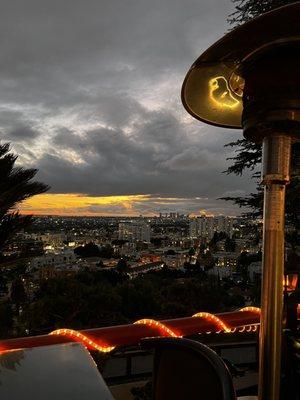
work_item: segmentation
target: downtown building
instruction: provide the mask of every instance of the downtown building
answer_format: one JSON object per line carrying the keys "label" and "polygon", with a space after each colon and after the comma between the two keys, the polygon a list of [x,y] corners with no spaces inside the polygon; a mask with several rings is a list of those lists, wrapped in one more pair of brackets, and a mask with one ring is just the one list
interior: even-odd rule
{"label": "downtown building", "polygon": [[231,239],[233,232],[233,218],[224,216],[219,216],[215,217],[211,216],[202,216],[193,219],[190,221],[189,230],[189,234],[191,238],[201,238],[211,240],[215,232],[223,232],[227,234]]}

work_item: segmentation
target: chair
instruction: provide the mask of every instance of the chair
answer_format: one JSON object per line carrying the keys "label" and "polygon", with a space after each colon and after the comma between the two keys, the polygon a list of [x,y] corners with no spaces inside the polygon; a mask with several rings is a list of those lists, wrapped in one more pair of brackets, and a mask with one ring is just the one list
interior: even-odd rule
{"label": "chair", "polygon": [[236,396],[232,381],[232,378],[225,364],[219,356],[212,350],[206,346],[193,340],[177,338],[149,338],[141,340],[141,347],[144,349],[154,349],[153,382],[153,400],[236,400]]}

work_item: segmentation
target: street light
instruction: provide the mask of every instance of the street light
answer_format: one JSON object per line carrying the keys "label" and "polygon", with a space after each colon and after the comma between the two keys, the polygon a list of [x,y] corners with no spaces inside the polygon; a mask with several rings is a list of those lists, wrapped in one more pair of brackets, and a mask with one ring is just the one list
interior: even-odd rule
{"label": "street light", "polygon": [[262,295],[261,302],[262,311],[260,333],[259,400],[278,400],[280,391],[280,376],[283,304],[285,186],[289,183],[291,142],[300,138],[300,2],[274,10],[250,21],[227,34],[202,54],[191,67],[184,81],[182,91],[182,101],[187,111],[199,120],[213,125],[230,128],[243,128],[243,134],[248,140],[263,143],[263,163],[262,182],[265,186],[264,197],[263,271]]}

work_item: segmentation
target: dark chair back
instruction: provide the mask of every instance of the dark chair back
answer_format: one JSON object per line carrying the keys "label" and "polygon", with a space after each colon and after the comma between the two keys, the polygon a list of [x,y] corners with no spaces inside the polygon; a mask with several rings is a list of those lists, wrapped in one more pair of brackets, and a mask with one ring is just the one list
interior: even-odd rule
{"label": "dark chair back", "polygon": [[236,398],[231,376],[226,366],[220,357],[212,350],[206,346],[195,341],[187,339],[175,338],[148,338],[142,340],[141,345],[143,349],[154,349],[153,382],[153,400],[235,400]]}

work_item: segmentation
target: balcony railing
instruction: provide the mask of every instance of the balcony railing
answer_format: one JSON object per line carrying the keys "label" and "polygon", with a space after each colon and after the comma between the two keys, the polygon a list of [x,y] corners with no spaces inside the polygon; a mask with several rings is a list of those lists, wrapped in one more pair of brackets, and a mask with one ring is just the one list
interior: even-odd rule
{"label": "balcony railing", "polygon": [[89,350],[96,350],[104,353],[108,353],[123,346],[137,345],[142,338],[153,336],[185,337],[200,333],[205,334],[223,332],[230,334],[237,332],[241,333],[246,332],[257,331],[260,319],[260,309],[255,307],[246,307],[236,311],[217,314],[212,314],[205,312],[199,312],[190,317],[157,321],[152,319],[142,319],[137,321],[132,324],[92,329],[78,331],[67,328],[62,328],[52,331],[47,335],[28,337],[10,339],[0,341],[0,351],[2,352],[20,348],[28,348],[70,342],[74,341],[83,343]]}

